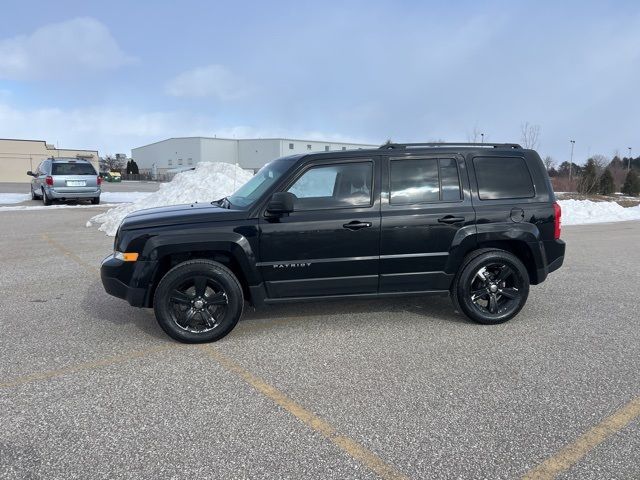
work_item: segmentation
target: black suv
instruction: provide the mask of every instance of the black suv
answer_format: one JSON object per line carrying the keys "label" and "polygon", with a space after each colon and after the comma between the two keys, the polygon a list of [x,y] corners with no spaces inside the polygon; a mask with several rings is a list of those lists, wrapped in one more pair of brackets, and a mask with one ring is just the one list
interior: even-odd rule
{"label": "black suv", "polygon": [[208,342],[220,339],[232,330],[241,316],[245,299],[255,305],[331,298],[378,297],[405,295],[450,294],[456,307],[474,321],[493,325],[513,318],[525,304],[531,284],[538,284],[563,264],[565,245],[560,239],[560,210],[539,154],[515,144],[426,144],[388,144],[378,149],[316,153],[279,158],[264,166],[254,177],[232,195],[208,204],[194,204],[141,210],[127,215],[115,236],[114,253],[102,261],[101,276],[106,291],[138,307],[153,307],[160,326],[172,337],[183,342]]}

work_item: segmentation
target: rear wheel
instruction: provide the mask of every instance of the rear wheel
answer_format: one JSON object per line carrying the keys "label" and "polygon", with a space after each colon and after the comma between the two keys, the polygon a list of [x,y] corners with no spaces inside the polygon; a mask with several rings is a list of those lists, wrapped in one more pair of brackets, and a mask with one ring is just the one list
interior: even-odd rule
{"label": "rear wheel", "polygon": [[242,313],[244,302],[242,289],[235,275],[223,265],[213,261],[203,259],[183,262],[172,269],[162,278],[156,290],[154,298],[154,309],[157,321],[166,333],[178,341],[189,343],[215,342],[227,335],[236,325]]}
{"label": "rear wheel", "polygon": [[52,204],[52,200],[48,197],[45,190],[43,188],[42,193],[42,199],[43,203],[45,206],[49,206]]}
{"label": "rear wheel", "polygon": [[520,260],[514,255],[502,250],[490,250],[475,256],[471,255],[457,277],[453,287],[454,302],[467,317],[479,323],[488,324],[497,324],[505,322],[516,316],[525,304],[529,293],[529,279],[527,270]]}
{"label": "rear wheel", "polygon": [[32,200],[36,200],[40,199],[40,196],[37,195],[35,191],[31,187],[31,198]]}
{"label": "rear wheel", "polygon": [[100,202],[100,197],[98,196],[99,197],[95,197],[91,199],[91,203],[95,205],[99,204]]}

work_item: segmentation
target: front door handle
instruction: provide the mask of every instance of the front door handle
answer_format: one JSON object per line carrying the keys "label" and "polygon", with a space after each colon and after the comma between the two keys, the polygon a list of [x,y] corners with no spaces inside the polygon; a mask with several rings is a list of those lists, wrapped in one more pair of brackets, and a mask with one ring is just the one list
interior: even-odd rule
{"label": "front door handle", "polygon": [[450,215],[448,215],[438,219],[439,224],[440,223],[451,224],[456,223],[463,222],[465,221],[465,217],[458,217]]}
{"label": "front door handle", "polygon": [[369,222],[351,221],[351,222],[344,224],[343,227],[350,230],[358,230],[363,228],[367,228],[372,226],[372,224],[373,223]]}

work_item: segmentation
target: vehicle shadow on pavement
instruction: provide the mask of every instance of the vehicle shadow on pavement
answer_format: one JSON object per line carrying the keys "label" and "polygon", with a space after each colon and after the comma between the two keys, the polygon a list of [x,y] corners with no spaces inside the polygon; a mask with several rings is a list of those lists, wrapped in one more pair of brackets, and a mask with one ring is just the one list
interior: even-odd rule
{"label": "vehicle shadow on pavement", "polygon": [[322,300],[291,304],[269,305],[256,309],[247,304],[245,308],[241,322],[250,322],[256,320],[275,320],[287,318],[300,318],[318,316],[337,316],[344,315],[346,321],[352,314],[387,314],[391,316],[406,313],[458,323],[469,322],[466,318],[455,311],[451,301],[448,297],[429,296],[431,297],[411,297],[378,299],[338,300]]}
{"label": "vehicle shadow on pavement", "polygon": [[100,280],[97,279],[90,282],[87,287],[86,292],[81,305],[83,310],[92,321],[103,322],[107,322],[116,326],[120,326],[132,324],[146,336],[167,340],[167,336],[161,329],[157,323],[152,310],[132,307],[126,301],[110,296],[105,292]]}

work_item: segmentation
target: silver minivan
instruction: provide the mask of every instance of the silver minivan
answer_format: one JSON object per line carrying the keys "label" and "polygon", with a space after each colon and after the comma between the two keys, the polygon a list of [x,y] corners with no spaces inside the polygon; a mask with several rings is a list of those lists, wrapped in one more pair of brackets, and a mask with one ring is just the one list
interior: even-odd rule
{"label": "silver minivan", "polygon": [[27,174],[33,177],[31,184],[31,193],[32,199],[42,199],[45,205],[51,205],[53,200],[71,200],[90,199],[92,204],[100,204],[100,199],[102,178],[100,178],[92,164],[86,160],[78,158],[50,158],[43,161],[34,172],[28,170]]}

